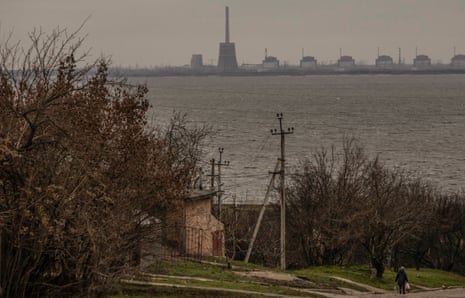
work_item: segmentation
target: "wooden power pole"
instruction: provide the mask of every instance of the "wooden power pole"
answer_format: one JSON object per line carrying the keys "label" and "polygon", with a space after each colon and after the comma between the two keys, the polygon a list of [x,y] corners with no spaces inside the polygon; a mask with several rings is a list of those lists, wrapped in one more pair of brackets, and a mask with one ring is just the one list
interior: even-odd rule
{"label": "wooden power pole", "polygon": [[285,243],[286,239],[286,230],[285,232],[286,224],[286,211],[285,188],[285,134],[291,134],[294,132],[294,128],[290,128],[286,131],[283,130],[282,125],[283,114],[278,112],[277,117],[279,121],[279,130],[274,129],[270,130],[272,135],[281,135],[281,158],[280,156],[281,168],[280,172],[281,178],[281,183],[280,187],[281,197],[281,215],[280,222],[281,220],[280,231],[280,269],[285,271],[286,267],[286,247]]}

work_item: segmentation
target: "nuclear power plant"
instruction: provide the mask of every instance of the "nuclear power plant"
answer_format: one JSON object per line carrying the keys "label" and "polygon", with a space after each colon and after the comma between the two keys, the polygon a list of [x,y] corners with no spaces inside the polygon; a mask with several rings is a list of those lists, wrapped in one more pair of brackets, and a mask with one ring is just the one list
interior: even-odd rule
{"label": "nuclear power plant", "polygon": [[236,57],[235,44],[230,42],[229,29],[229,7],[225,7],[225,42],[221,42],[219,50],[218,69],[223,72],[232,72],[237,70],[238,66]]}
{"label": "nuclear power plant", "polygon": [[388,55],[380,55],[379,47],[375,64],[360,63],[356,63],[356,60],[352,56],[342,55],[342,48],[339,49],[339,58],[336,60],[332,60],[320,62],[313,56],[304,56],[304,49],[302,49],[302,56],[299,64],[290,64],[285,61],[281,64],[277,56],[268,56],[268,52],[265,48],[265,56],[261,63],[242,63],[239,67],[236,56],[235,42],[230,42],[229,11],[229,7],[225,6],[225,40],[219,44],[219,53],[217,65],[214,64],[214,59],[209,59],[210,63],[204,64],[202,54],[193,54],[188,68],[183,67],[166,69],[160,72],[164,74],[195,75],[206,75],[213,74],[238,76],[239,75],[286,75],[329,74],[351,73],[352,74],[366,74],[389,73],[395,74],[410,73],[465,73],[465,55],[461,54],[456,54],[454,46],[454,56],[449,63],[443,63],[439,60],[435,63],[426,55],[418,55],[416,48],[413,63],[405,63],[405,59],[401,59],[401,48],[398,48],[399,52],[398,63],[395,63],[393,58]]}

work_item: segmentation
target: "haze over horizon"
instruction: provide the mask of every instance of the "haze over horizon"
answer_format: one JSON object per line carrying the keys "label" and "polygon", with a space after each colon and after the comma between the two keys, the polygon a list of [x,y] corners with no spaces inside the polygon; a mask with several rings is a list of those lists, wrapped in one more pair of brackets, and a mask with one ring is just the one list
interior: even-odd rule
{"label": "haze over horizon", "polygon": [[306,55],[314,56],[319,62],[329,63],[339,59],[339,49],[343,48],[343,54],[352,56],[357,63],[374,64],[379,46],[380,54],[391,55],[397,63],[398,47],[402,48],[402,55],[406,63],[411,63],[418,47],[418,54],[427,54],[434,62],[449,63],[456,46],[456,54],[465,54],[465,0],[290,0],[286,1],[272,0],[145,0],[131,1],[109,0],[92,1],[88,0],[74,1],[52,0],[0,0],[0,39],[2,43],[11,31],[14,39],[27,40],[27,33],[40,26],[46,33],[57,27],[75,30],[86,18],[90,17],[81,31],[82,35],[88,35],[84,47],[91,48],[92,57],[96,58],[103,54],[112,57],[113,66],[175,66],[188,64],[192,54],[202,54],[205,64],[217,64],[219,43],[224,41],[224,7],[229,5],[231,39],[236,45],[238,63],[260,63],[267,47],[269,55],[275,56],[283,63],[298,64],[304,47]]}

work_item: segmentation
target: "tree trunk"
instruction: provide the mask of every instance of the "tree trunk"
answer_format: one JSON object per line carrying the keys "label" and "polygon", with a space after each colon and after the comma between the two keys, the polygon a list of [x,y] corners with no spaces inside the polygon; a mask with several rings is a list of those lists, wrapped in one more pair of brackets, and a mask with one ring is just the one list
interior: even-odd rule
{"label": "tree trunk", "polygon": [[375,270],[376,268],[376,278],[378,279],[382,279],[384,271],[385,271],[385,266],[383,262],[375,258],[372,258],[372,262],[371,260],[372,266]]}

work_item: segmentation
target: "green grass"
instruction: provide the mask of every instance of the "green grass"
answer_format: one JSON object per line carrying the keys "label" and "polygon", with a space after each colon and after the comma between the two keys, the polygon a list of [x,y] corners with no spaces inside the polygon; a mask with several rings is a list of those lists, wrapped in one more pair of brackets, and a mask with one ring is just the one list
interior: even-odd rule
{"label": "green grass", "polygon": [[407,272],[410,283],[414,285],[420,285],[424,287],[436,288],[443,287],[465,286],[465,276],[463,276],[449,272],[442,271],[438,270],[426,269],[420,269],[418,272],[414,269],[407,269]]}
{"label": "green grass", "polygon": [[161,274],[177,276],[182,276],[199,277],[212,279],[219,280],[230,280],[234,281],[238,280],[242,277],[236,274],[231,271],[225,267],[221,266],[216,266],[212,265],[193,262],[174,262],[162,261],[153,264],[147,268],[148,272],[156,274]]}
{"label": "green grass", "polygon": [[[318,297],[313,295],[291,288],[295,285],[284,282],[272,282],[261,279],[239,275],[233,272],[255,270],[278,271],[251,264],[235,261],[230,263],[234,266],[232,270],[227,268],[227,260],[223,258],[215,258],[208,261],[218,265],[193,262],[162,261],[155,263],[148,267],[146,271],[155,274],[170,275],[170,277],[162,277],[154,279],[148,276],[141,277],[142,280],[171,284],[198,286],[213,288],[222,288],[288,295]],[[308,280],[313,285],[305,284],[305,286],[318,288],[335,289],[340,287],[349,288],[362,292],[368,290],[363,287],[339,280],[333,277],[340,277],[373,287],[391,291],[394,286],[395,272],[386,269],[382,279],[370,278],[371,271],[368,266],[323,266],[297,270],[290,270],[286,272]],[[250,295],[213,290],[209,291],[194,289],[163,287],[131,287],[128,290],[125,284],[123,294],[109,297],[116,298],[129,297],[133,298],[157,296],[171,297],[261,297],[259,293]],[[408,268],[406,270],[413,290],[421,290],[420,287],[437,288],[442,287],[465,286],[465,277],[455,274],[438,270],[424,269],[418,271]],[[209,280],[190,280],[180,279],[181,276],[204,278]]]}
{"label": "green grass", "polygon": [[273,268],[268,268],[258,265],[251,263],[246,263],[242,261],[234,260],[228,260],[227,258],[221,257],[210,257],[206,260],[213,263],[218,263],[226,266],[228,262],[233,266],[238,267],[242,270],[272,270],[273,272]]}
{"label": "green grass", "polygon": [[253,295],[237,293],[231,293],[222,291],[208,290],[193,289],[185,288],[163,287],[141,286],[125,285],[118,294],[106,296],[108,298],[136,298],[159,297],[181,298],[190,297],[205,297],[228,298],[236,297],[239,298],[263,298],[263,295]]}
{"label": "green grass", "polygon": [[260,292],[287,295],[307,297],[313,297],[306,293],[301,291],[295,290],[285,287],[279,286],[261,285],[256,283],[250,282],[216,281],[209,281],[187,280],[178,280],[172,279],[170,280],[162,280],[164,281],[157,280],[157,282],[163,282],[173,284],[187,285],[207,287],[218,288],[222,288]]}
{"label": "green grass", "polygon": [[[316,297],[301,291],[291,289],[284,285],[265,285],[260,281],[250,277],[238,275],[233,271],[248,271],[254,269],[270,270],[266,268],[251,264],[246,264],[242,262],[233,262],[233,270],[228,269],[226,266],[217,266],[208,264],[193,262],[176,262],[162,261],[153,264],[146,269],[149,273],[156,274],[170,275],[172,277],[153,280],[157,282],[186,285],[227,288],[231,289],[253,291],[286,295]],[[185,276],[212,279],[208,281],[176,279],[176,276]],[[226,261],[220,262],[211,259],[210,262],[216,262],[221,265],[226,264]],[[148,281],[150,280],[144,277],[144,280]]]}
{"label": "green grass", "polygon": [[[395,277],[392,272],[386,272],[381,280],[370,278],[370,269],[366,266],[319,266],[317,267],[312,267],[308,269],[299,270],[292,272],[295,274],[304,276],[311,280],[328,280],[328,284],[333,284],[335,280],[331,280],[332,276],[342,277],[356,282],[366,284],[373,287],[389,290],[393,288]],[[365,288],[350,284],[344,283],[342,282],[345,287],[351,288],[360,291],[367,291]]]}
{"label": "green grass", "polygon": [[[371,270],[366,266],[323,266],[319,267],[314,267],[307,269],[293,271],[293,273],[299,276],[303,276],[311,280],[323,282],[323,281],[327,280],[329,285],[333,283],[330,279],[331,276],[335,276],[344,278],[378,288],[386,290],[392,290],[395,284],[395,272],[388,270],[385,271],[382,279],[370,278]],[[407,268],[406,270],[409,278],[409,280],[414,290],[416,285],[424,287],[435,288],[445,286],[445,287],[456,286],[465,286],[465,277],[460,275],[438,270],[422,269],[419,271]],[[349,287],[358,290],[356,286],[349,285]]]}

